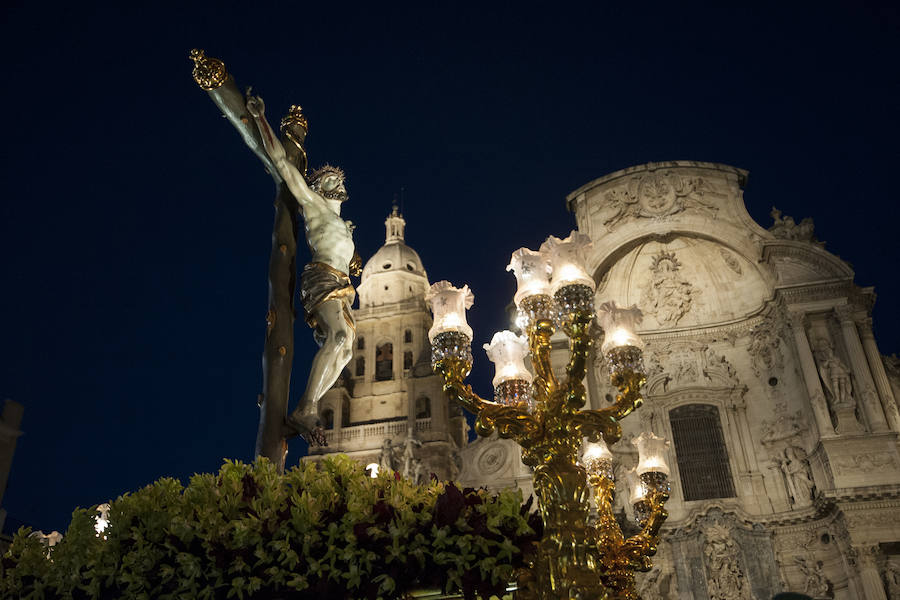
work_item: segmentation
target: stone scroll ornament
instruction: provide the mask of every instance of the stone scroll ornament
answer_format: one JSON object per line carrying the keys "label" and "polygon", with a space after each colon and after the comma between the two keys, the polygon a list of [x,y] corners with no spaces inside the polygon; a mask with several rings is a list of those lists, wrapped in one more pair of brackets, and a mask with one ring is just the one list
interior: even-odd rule
{"label": "stone scroll ornament", "polygon": [[[340,218],[341,203],[347,199],[343,171],[327,165],[307,177],[307,157],[304,145],[309,123],[298,106],[292,106],[280,124],[280,137],[275,134],[265,117],[262,99],[247,93],[246,98],[221,60],[206,56],[203,50],[194,49],[189,58],[194,62],[193,79],[206,92],[272,176],[276,186],[275,214],[269,270],[269,294],[264,355],[263,391],[258,400],[261,411],[255,454],[267,457],[283,471],[288,437],[299,434],[312,444],[325,444],[325,437],[319,421],[318,406],[320,398],[335,382],[351,357],[355,328],[350,306],[356,294],[348,275],[358,273],[361,262],[354,248],[351,223]],[[295,410],[288,416],[289,388],[293,350],[294,305],[296,272],[297,220],[302,214],[312,261],[303,269],[301,295],[306,315],[320,349],[312,364],[306,388]]]}

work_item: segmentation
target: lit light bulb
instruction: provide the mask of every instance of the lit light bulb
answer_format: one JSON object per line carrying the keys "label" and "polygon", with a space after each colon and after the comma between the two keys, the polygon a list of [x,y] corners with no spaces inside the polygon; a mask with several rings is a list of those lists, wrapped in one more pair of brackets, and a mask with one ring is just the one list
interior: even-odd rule
{"label": "lit light bulb", "polygon": [[613,456],[603,439],[597,442],[585,442],[582,457],[582,462],[589,474],[607,478],[613,479]]}

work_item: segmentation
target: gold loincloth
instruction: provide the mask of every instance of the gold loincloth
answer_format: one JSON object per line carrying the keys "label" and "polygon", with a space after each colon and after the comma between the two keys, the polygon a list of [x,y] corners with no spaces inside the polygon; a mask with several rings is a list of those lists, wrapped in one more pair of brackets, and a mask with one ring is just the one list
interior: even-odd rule
{"label": "gold loincloth", "polygon": [[301,277],[300,296],[305,312],[305,319],[307,323],[314,331],[314,338],[320,346],[324,343],[326,335],[317,322],[314,314],[321,304],[329,300],[336,299],[342,300],[344,317],[351,329],[355,332],[355,321],[350,310],[352,304],[355,298],[355,290],[348,275],[333,267],[323,262],[312,262],[305,265]]}

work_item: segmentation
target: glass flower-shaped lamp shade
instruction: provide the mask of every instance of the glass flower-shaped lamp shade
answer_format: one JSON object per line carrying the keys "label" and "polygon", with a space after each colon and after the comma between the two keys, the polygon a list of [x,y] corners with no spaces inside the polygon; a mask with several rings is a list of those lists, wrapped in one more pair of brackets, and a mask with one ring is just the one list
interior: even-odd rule
{"label": "glass flower-shaped lamp shade", "polygon": [[513,271],[516,278],[518,287],[514,299],[517,308],[526,297],[550,295],[550,284],[551,268],[550,261],[545,253],[524,248],[520,248],[513,253],[509,264],[505,270]]}
{"label": "glass flower-shaped lamp shade", "polygon": [[461,334],[472,340],[473,332],[466,320],[466,310],[474,304],[474,296],[467,285],[457,288],[447,281],[441,281],[432,285],[425,295],[426,302],[430,305],[434,318],[433,325],[429,331],[429,340],[433,343],[438,334],[452,332]]}
{"label": "glass flower-shaped lamp shade", "polygon": [[489,358],[495,365],[495,375],[492,381],[494,388],[502,383],[513,380],[523,380],[530,383],[533,379],[532,374],[525,368],[524,359],[530,353],[527,337],[517,335],[511,331],[507,330],[495,333],[490,343],[483,346]]}
{"label": "glass flower-shaped lamp shade", "polygon": [[634,305],[629,308],[623,308],[617,307],[615,302],[607,302],[600,305],[596,312],[598,320],[605,333],[604,340],[601,346],[601,353],[605,354],[613,349],[628,346],[632,346],[639,349],[643,348],[643,343],[635,330],[642,321],[642,312]]}
{"label": "glass flower-shaped lamp shade", "polygon": [[597,288],[595,283],[586,270],[586,257],[587,251],[591,244],[590,238],[586,235],[573,230],[567,238],[561,239],[551,235],[542,245],[540,251],[548,256],[552,267],[551,288],[551,293],[555,295],[562,288],[572,285],[580,285],[587,286],[592,292]]}
{"label": "glass flower-shaped lamp shade", "polygon": [[589,442],[585,443],[582,455],[582,461],[589,475],[594,475],[610,479],[614,479],[613,470],[613,456],[605,442],[602,439],[597,442]]}
{"label": "glass flower-shaped lamp shade", "polygon": [[483,346],[489,358],[495,364],[495,375],[493,381],[495,402],[511,406],[525,403],[531,409],[533,403],[531,389],[532,375],[525,366],[524,361],[529,352],[528,340],[523,336],[518,336],[510,331],[502,331],[494,334],[490,343]]}
{"label": "glass flower-shaped lamp shade", "polygon": [[637,474],[636,469],[631,469],[625,472],[625,475],[629,492],[629,502],[633,505],[643,502],[647,494],[647,489],[646,487]]}
{"label": "glass flower-shaped lamp shade", "polygon": [[643,432],[631,442],[637,447],[639,455],[639,461],[635,470],[638,477],[647,473],[658,473],[668,476],[670,471],[665,459],[666,452],[669,445],[669,441],[656,435],[651,432]]}

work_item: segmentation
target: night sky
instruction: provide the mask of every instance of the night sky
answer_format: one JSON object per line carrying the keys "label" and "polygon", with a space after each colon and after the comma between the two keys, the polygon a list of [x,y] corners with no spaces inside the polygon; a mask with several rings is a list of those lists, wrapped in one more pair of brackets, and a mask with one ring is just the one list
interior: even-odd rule
{"label": "night sky", "polygon": [[[103,502],[160,478],[217,470],[224,457],[251,461],[257,423],[273,197],[272,181],[192,77],[188,51],[196,46],[224,60],[239,84],[264,96],[272,123],[293,103],[302,104],[310,122],[308,149],[311,165],[336,164],[346,169],[350,198],[342,215],[357,224],[357,247],[365,260],[384,242],[384,219],[400,189],[409,245],[418,250],[431,279],[470,284],[476,297],[470,316],[477,348],[506,325],[504,310],[515,290],[514,277],[504,271],[512,251],[524,245],[536,249],[547,235],[565,236],[574,226],[564,195],[590,180],[632,164],[677,159],[721,162],[750,170],[745,199],[751,216],[768,228],[773,204],[797,219],[814,216],[817,236],[855,268],[857,284],[876,287],[875,331],[883,354],[900,351],[900,326],[893,312],[899,301],[897,203],[900,20],[896,8],[860,2],[694,9],[675,3],[607,3],[590,10],[553,3],[506,3],[493,8],[372,2],[370,10],[338,3],[244,3],[241,7],[144,9],[125,3],[99,8],[83,3],[12,2],[0,9],[6,139],[1,193],[0,396],[25,404],[24,420],[5,499],[10,521],[63,532],[73,508]],[[292,404],[301,392],[315,343],[298,319]],[[483,395],[490,394],[491,365],[478,348],[473,382]],[[296,462],[303,450],[295,443],[287,461]]]}

